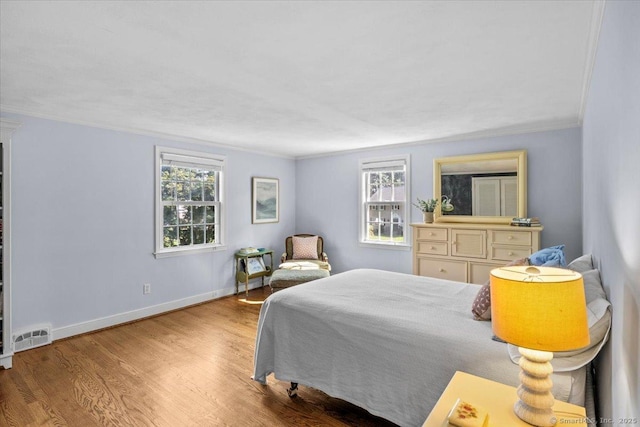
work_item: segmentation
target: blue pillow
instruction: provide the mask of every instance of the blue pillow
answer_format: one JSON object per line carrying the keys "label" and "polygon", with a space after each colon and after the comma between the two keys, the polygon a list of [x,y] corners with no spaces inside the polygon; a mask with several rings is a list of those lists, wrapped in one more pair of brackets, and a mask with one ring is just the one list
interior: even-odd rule
{"label": "blue pillow", "polygon": [[566,266],[564,251],[565,245],[559,245],[539,250],[530,256],[529,259],[531,265],[540,266]]}

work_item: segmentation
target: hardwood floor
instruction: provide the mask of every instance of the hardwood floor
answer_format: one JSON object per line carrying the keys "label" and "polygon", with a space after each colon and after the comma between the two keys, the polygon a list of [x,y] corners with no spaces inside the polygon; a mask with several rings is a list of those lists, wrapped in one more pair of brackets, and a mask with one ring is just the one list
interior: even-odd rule
{"label": "hardwood floor", "polygon": [[[394,425],[342,400],[332,398],[317,390],[301,386],[298,398],[290,399],[285,391],[290,383],[280,382],[270,375],[268,387],[251,380],[257,319],[261,305],[244,302],[233,296],[136,322],[55,342],[50,345],[14,354],[12,370],[0,370],[0,425],[13,426],[249,426],[390,426]],[[250,291],[250,301],[261,301],[269,295],[268,287]]]}

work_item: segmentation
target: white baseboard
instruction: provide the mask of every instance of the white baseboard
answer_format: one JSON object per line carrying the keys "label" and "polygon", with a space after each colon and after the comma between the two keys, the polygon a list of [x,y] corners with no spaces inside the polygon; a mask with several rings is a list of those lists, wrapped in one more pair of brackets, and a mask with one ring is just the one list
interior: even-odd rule
{"label": "white baseboard", "polygon": [[[117,314],[72,325],[52,329],[51,333],[53,341],[78,335],[106,328],[160,314],[170,311],[209,301],[235,294],[235,286],[232,286],[190,297],[123,313]],[[250,284],[249,289],[253,289],[261,287],[260,283],[255,284]],[[242,285],[239,290],[239,296],[245,291]]]}
{"label": "white baseboard", "polygon": [[14,354],[13,352],[8,352],[10,353],[5,353],[1,355],[0,356],[0,367],[5,367],[3,368],[8,369],[12,368],[12,358]]}

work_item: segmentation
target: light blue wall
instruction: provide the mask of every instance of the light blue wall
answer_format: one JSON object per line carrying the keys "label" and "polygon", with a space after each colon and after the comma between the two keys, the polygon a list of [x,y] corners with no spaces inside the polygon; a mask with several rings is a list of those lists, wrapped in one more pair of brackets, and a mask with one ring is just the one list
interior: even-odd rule
{"label": "light blue wall", "polygon": [[583,152],[584,206],[583,240],[585,253],[593,254],[601,271],[602,279],[613,306],[613,324],[611,338],[598,363],[598,376],[601,416],[614,418],[640,418],[640,2],[609,1],[606,5],[583,127]]}
{"label": "light blue wall", "polygon": [[[406,251],[363,247],[358,245],[359,197],[359,160],[370,157],[410,154],[411,161],[411,199],[432,197],[433,188],[433,158],[476,153],[526,149],[528,153],[528,216],[539,216],[545,228],[542,234],[542,247],[565,243],[567,259],[572,259],[580,255],[582,250],[581,229],[582,219],[581,208],[581,132],[579,128],[497,137],[455,142],[415,144],[394,148],[354,152],[343,154],[298,160],[296,171],[296,232],[321,233],[325,238],[325,247],[335,272],[361,267],[376,268],[408,273],[412,271],[410,251]],[[411,222],[422,222],[421,212],[411,207]]]}
{"label": "light blue wall", "polygon": [[[13,332],[45,322],[53,325],[54,339],[73,331],[90,329],[98,320],[112,318],[172,304],[228,294],[233,290],[233,253],[237,248],[249,245],[270,247],[280,254],[285,236],[298,232],[322,233],[335,273],[362,266],[411,273],[411,254],[409,250],[392,250],[365,248],[358,245],[358,160],[362,158],[410,153],[412,199],[431,196],[433,158],[462,154],[520,149],[528,149],[529,185],[529,214],[541,217],[544,223],[543,246],[566,243],[568,258],[578,256],[582,243],[580,236],[581,210],[569,208],[580,205],[580,130],[573,129],[446,143],[415,144],[398,148],[357,152],[297,161],[208,145],[170,140],[10,114],[2,115],[23,123],[12,138],[12,247]],[[227,251],[159,259],[154,259],[154,145],[161,145],[227,155]],[[280,223],[251,225],[251,176],[280,178]],[[152,283],[152,294],[142,295],[143,283]],[[412,208],[412,222],[421,221],[420,213]]]}
{"label": "light blue wall", "polygon": [[[233,269],[233,252],[243,246],[271,247],[280,254],[285,237],[293,233],[295,221],[295,160],[255,154],[202,144],[181,142],[22,116],[2,114],[23,123],[12,137],[12,255],[13,331],[40,323],[51,323],[54,330],[145,308],[200,296],[228,294],[234,288]],[[154,257],[154,145],[168,146],[227,155],[226,193],[227,197],[227,251],[158,259]],[[280,178],[280,222],[276,224],[251,224],[251,176]],[[141,289],[144,283],[152,284],[152,293],[144,296]]]}

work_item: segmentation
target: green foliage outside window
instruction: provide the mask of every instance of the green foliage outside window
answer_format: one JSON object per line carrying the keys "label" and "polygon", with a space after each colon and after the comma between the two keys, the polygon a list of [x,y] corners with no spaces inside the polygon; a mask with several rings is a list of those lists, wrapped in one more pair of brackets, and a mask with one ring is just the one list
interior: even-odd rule
{"label": "green foliage outside window", "polygon": [[163,247],[167,248],[171,247],[197,245],[216,243],[216,206],[218,201],[216,196],[217,188],[217,172],[199,168],[163,165],[161,172],[161,188],[163,207]]}

